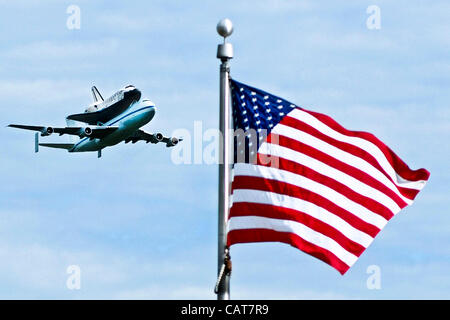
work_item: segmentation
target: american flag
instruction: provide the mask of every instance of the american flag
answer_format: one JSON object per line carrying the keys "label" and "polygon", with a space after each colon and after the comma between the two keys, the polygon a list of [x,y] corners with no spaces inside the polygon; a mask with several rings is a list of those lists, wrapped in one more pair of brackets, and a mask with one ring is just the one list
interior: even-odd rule
{"label": "american flag", "polygon": [[232,104],[234,129],[241,132],[235,139],[235,158],[232,177],[232,202],[228,222],[227,245],[252,242],[280,242],[289,244],[329,264],[343,274],[351,267],[389,220],[403,208],[411,204],[418,193],[425,185],[430,173],[424,169],[412,170],[386,145],[370,133],[347,130],[326,115],[306,110],[278,97],[231,79]]}

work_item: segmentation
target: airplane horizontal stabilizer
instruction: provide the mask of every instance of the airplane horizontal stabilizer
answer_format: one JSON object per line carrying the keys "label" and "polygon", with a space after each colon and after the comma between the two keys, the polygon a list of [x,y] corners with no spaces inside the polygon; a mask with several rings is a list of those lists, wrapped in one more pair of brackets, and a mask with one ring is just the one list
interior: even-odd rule
{"label": "airplane horizontal stabilizer", "polygon": [[39,146],[41,146],[53,148],[64,149],[68,150],[72,148],[74,145],[75,144],[67,143],[39,143]]}

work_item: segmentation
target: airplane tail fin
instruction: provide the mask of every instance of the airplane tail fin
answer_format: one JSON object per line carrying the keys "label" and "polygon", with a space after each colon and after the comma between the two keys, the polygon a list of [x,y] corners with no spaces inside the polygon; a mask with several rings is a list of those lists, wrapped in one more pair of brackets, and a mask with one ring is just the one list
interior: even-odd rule
{"label": "airplane tail fin", "polygon": [[104,100],[100,93],[96,87],[97,86],[93,86],[91,89],[93,96],[94,102],[103,102]]}
{"label": "airplane tail fin", "polygon": [[39,146],[54,148],[63,149],[69,150],[70,149],[74,146],[74,144],[62,143],[39,143]]}

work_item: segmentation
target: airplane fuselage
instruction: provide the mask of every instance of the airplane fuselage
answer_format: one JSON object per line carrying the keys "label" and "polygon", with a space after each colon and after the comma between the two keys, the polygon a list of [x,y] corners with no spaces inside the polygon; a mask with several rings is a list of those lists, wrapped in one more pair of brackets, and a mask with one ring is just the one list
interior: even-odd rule
{"label": "airplane fuselage", "polygon": [[97,138],[84,137],[70,149],[67,151],[74,152],[97,151],[107,147],[115,145],[123,141],[130,136],[137,130],[152,120],[156,112],[154,104],[150,102],[143,101],[132,103],[125,111],[102,125],[103,126],[115,126],[119,128],[112,133],[101,139]]}

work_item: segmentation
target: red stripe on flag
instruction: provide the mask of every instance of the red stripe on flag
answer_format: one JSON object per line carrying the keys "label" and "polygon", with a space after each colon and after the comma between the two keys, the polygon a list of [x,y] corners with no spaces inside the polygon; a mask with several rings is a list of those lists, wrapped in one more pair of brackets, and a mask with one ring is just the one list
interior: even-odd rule
{"label": "red stripe on flag", "polygon": [[[347,186],[327,176],[321,174],[301,164],[282,158],[278,158],[278,169],[284,170],[307,178],[330,188],[343,195],[349,199],[361,205],[382,216],[387,220],[391,219],[394,214],[389,208],[369,197],[359,194]],[[262,163],[258,157],[258,165],[270,167],[270,163]]]}
{"label": "red stripe on flag", "polygon": [[[309,134],[337,148],[353,155],[362,159],[366,161],[388,178],[393,184],[397,183],[392,178],[383,168],[378,162],[374,156],[368,152],[352,144],[340,141],[333,138],[321,132],[304,122],[300,120],[287,116],[282,120],[281,124],[291,127]],[[418,192],[416,189],[412,189],[414,191]],[[402,187],[396,187],[401,189]],[[409,188],[403,188],[409,190]]]}
{"label": "red stripe on flag", "polygon": [[233,230],[228,232],[227,243],[228,246],[239,243],[258,242],[280,242],[288,244],[327,263],[344,275],[349,268],[345,263],[335,256],[332,252],[306,241],[294,233],[280,232],[267,229],[241,229],[239,230]]}
{"label": "red stripe on flag", "polygon": [[338,230],[324,222],[313,217],[304,212],[292,209],[260,203],[239,202],[232,205],[229,218],[240,216],[257,216],[277,219],[294,221],[302,224],[334,240],[342,246],[346,250],[359,257],[365,249],[365,247],[354,241],[348,238]]}
{"label": "red stripe on flag", "polygon": [[[373,188],[374,188],[384,193],[397,203],[400,208],[404,208],[407,204],[400,196],[381,182],[365,172],[339,160],[331,156],[297,140],[296,140],[280,135],[275,138],[270,134],[267,138],[267,142],[275,141],[279,145],[301,153],[315,159],[349,175]],[[409,199],[413,200],[417,194],[419,190],[407,189],[408,190],[399,191],[401,194]]]}
{"label": "red stripe on flag", "polygon": [[352,137],[358,137],[369,141],[376,145],[383,153],[388,161],[392,166],[397,173],[402,177],[407,180],[413,181],[424,180],[428,180],[430,174],[427,170],[422,168],[417,170],[411,170],[408,165],[387,146],[385,144],[372,134],[366,132],[358,131],[352,131],[348,130],[343,127],[330,117],[326,115],[319,113],[299,108],[299,109],[312,115],[317,119],[336,131],[342,134]]}
{"label": "red stripe on flag", "polygon": [[267,191],[286,195],[305,200],[314,204],[332,213],[341,218],[355,228],[369,235],[373,238],[377,235],[380,230],[378,227],[368,223],[346,210],[338,206],[324,197],[305,189],[279,181],[256,177],[244,176],[235,176],[232,186],[232,190],[241,189],[245,189]]}

